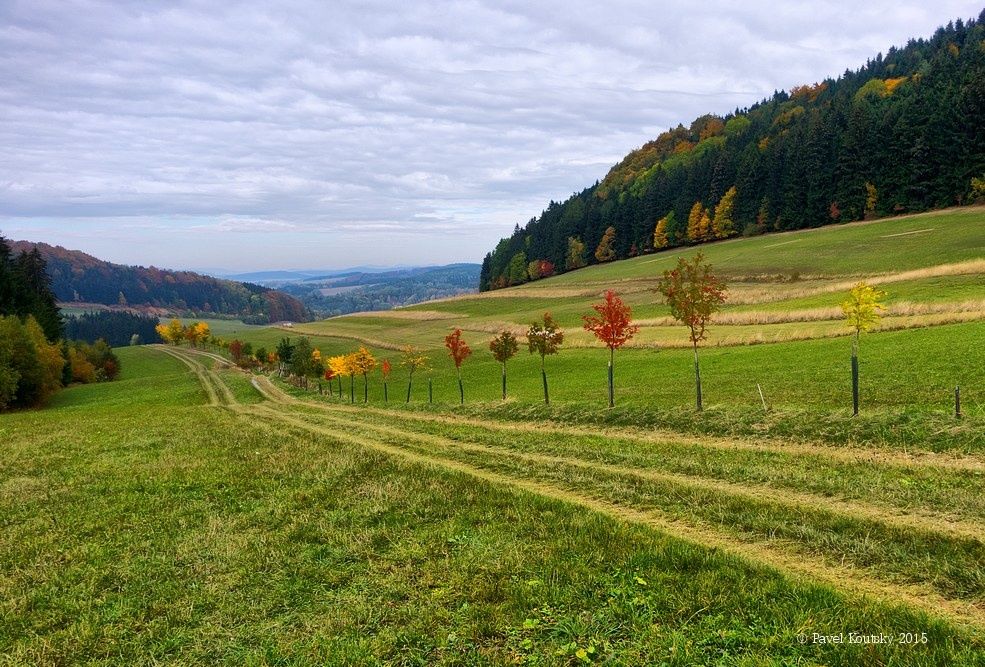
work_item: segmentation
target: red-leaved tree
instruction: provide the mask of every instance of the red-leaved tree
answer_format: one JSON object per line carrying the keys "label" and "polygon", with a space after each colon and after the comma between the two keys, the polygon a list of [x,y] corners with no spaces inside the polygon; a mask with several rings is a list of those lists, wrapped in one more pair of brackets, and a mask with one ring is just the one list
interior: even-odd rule
{"label": "red-leaved tree", "polygon": [[583,316],[585,330],[592,332],[598,340],[604,343],[610,349],[610,358],[608,366],[608,390],[609,406],[614,407],[614,386],[613,377],[614,355],[615,350],[621,347],[639,331],[639,326],[632,324],[631,309],[613,290],[605,290],[603,301],[593,304],[592,308],[596,311],[597,315],[587,315]]}
{"label": "red-leaved tree", "polygon": [[445,345],[449,353],[455,364],[458,376],[458,381],[460,392],[460,401],[464,405],[464,392],[461,374],[461,366],[465,359],[471,355],[471,349],[463,339],[461,330],[456,328],[452,333],[445,337]]}

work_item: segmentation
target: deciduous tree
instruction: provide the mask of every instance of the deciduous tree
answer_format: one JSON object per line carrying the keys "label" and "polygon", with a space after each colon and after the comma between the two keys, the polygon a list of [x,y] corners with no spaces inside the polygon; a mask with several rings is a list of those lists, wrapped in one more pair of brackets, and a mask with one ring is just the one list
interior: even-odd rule
{"label": "deciduous tree", "polygon": [[639,331],[639,327],[632,323],[632,314],[631,309],[613,290],[607,290],[602,301],[591,306],[597,314],[583,316],[585,330],[592,332],[596,338],[605,344],[610,350],[610,359],[608,365],[608,392],[609,406],[614,407],[614,352],[628,341]]}
{"label": "deciduous tree", "polygon": [[353,367],[354,372],[362,375],[364,380],[364,403],[368,403],[368,374],[377,367],[377,360],[365,346],[360,346],[358,350],[352,354],[351,362]]}
{"label": "deciduous tree", "polygon": [[460,392],[460,403],[464,405],[464,391],[461,373],[461,365],[471,354],[471,349],[462,337],[462,331],[457,328],[445,338],[444,343],[456,367]]}
{"label": "deciduous tree", "polygon": [[381,366],[381,372],[383,380],[384,398],[385,403],[388,402],[388,381],[392,371],[392,366],[389,359],[383,359]]}
{"label": "deciduous tree", "polygon": [[881,301],[886,296],[884,292],[875,289],[864,282],[859,282],[851,290],[848,297],[841,305],[846,324],[853,332],[851,365],[852,372],[853,409],[854,415],[858,415],[859,409],[859,372],[858,355],[860,334],[878,325],[881,317],[881,313],[885,308]]}
{"label": "deciduous tree", "polygon": [[683,257],[679,258],[676,269],[663,272],[663,276],[657,288],[670,308],[673,317],[687,326],[690,332],[689,338],[693,346],[696,387],[696,404],[699,411],[703,408],[698,352],[698,343],[705,339],[707,325],[714,313],[718,311],[726,299],[726,283],[712,273],[712,267],[704,262],[703,254],[699,252],[690,261]]}
{"label": "deciduous tree", "polygon": [[545,364],[546,356],[556,354],[564,340],[564,333],[548,312],[544,314],[542,322],[535,322],[531,324],[526,334],[529,352],[539,354],[541,361],[541,367],[545,404],[549,404],[549,395]]}
{"label": "deciduous tree", "polygon": [[408,369],[408,384],[406,402],[410,402],[413,378],[416,371],[426,371],[429,367],[429,357],[412,347],[408,346],[403,349],[401,365]]}
{"label": "deciduous tree", "polygon": [[597,261],[601,263],[613,260],[616,256],[614,246],[616,231],[614,227],[610,226],[606,230],[601,239],[594,254]]}
{"label": "deciduous tree", "polygon": [[713,234],[715,238],[722,239],[735,235],[736,232],[734,218],[735,201],[737,194],[737,188],[734,186],[727,190],[715,208],[714,219],[712,224]]}
{"label": "deciduous tree", "polygon": [[567,249],[565,263],[566,270],[573,270],[585,266],[585,246],[579,237],[569,237],[567,241]]}
{"label": "deciduous tree", "polygon": [[508,360],[515,356],[519,348],[518,340],[514,334],[508,330],[504,330],[490,342],[489,347],[496,361],[502,364],[502,399],[506,401],[507,395],[507,372],[506,365]]}

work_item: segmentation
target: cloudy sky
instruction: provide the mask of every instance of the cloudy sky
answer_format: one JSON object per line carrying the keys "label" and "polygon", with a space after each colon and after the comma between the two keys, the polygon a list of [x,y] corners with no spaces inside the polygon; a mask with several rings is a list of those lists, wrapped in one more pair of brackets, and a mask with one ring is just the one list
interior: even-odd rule
{"label": "cloudy sky", "polygon": [[239,270],[477,261],[502,236],[540,212],[551,199],[560,200],[601,178],[625,154],[668,127],[708,112],[722,113],[749,105],[781,89],[834,76],[911,37],[926,36],[951,19],[977,17],[982,0],[894,0],[801,2],[518,2],[131,2],[4,0],[0,6],[0,229],[5,237],[56,243],[120,263]]}

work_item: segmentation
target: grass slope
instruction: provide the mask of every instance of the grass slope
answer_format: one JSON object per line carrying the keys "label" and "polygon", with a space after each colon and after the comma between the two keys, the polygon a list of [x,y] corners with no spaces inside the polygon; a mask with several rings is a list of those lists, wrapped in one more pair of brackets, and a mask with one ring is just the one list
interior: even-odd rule
{"label": "grass slope", "polygon": [[[148,348],[121,349],[124,372],[120,382],[67,389],[48,410],[0,416],[4,446],[0,466],[0,661],[9,664],[576,664],[592,660],[623,664],[879,664],[944,665],[981,664],[983,627],[980,525],[983,518],[981,461],[937,455],[918,460],[876,453],[852,464],[850,451],[773,446],[754,454],[754,444],[713,440],[608,438],[492,420],[385,412],[327,404],[298,404],[277,391],[256,392],[252,382],[199,355]],[[814,634],[889,633],[895,641],[885,644],[820,644]],[[901,643],[908,633],[925,633],[926,643]]]}
{"label": "grass slope", "polygon": [[[850,344],[838,305],[851,285],[863,277],[887,291],[890,310],[880,330],[864,336],[862,343],[862,405],[869,414],[904,411],[942,415],[953,410],[953,387],[962,386],[964,411],[975,419],[985,414],[985,325],[985,209],[976,207],[722,242],[704,247],[709,260],[731,280],[730,303],[713,324],[701,355],[706,403],[741,420],[760,403],[758,384],[774,409],[830,414],[850,406],[849,367]],[[378,356],[398,360],[400,348],[410,344],[431,353],[436,402],[453,404],[458,391],[453,367],[441,343],[445,334],[461,326],[475,353],[464,367],[467,400],[491,404],[499,394],[500,371],[486,349],[489,338],[504,327],[521,334],[529,322],[549,310],[566,328],[566,344],[558,356],[547,360],[553,398],[561,404],[591,408],[604,406],[606,353],[581,327],[581,319],[605,287],[623,292],[643,327],[639,335],[616,358],[617,405],[630,409],[668,410],[692,404],[693,369],[685,329],[672,321],[652,290],[661,271],[692,250],[677,250],[584,269],[517,287],[471,297],[433,302],[395,311],[334,318],[288,329],[256,328],[236,333],[271,349],[282,336],[309,335],[325,355],[345,353],[364,343]],[[509,366],[511,396],[530,406],[540,399],[539,361],[522,352]],[[373,402],[383,398],[379,375],[373,374],[371,392]],[[414,392],[414,401],[427,400],[423,377]],[[399,368],[391,384],[401,385]]]}

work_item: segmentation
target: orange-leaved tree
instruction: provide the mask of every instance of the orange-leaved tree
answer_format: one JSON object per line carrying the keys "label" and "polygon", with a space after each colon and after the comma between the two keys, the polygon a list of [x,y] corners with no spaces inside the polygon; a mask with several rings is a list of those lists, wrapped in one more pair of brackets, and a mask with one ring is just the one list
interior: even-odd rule
{"label": "orange-leaved tree", "polygon": [[429,367],[429,357],[412,347],[408,346],[403,349],[401,365],[407,368],[409,373],[408,378],[408,386],[406,398],[406,402],[409,403],[411,397],[412,383],[415,372],[419,370],[426,371]]}
{"label": "orange-leaved tree", "polygon": [[608,392],[609,406],[614,407],[614,384],[613,377],[614,355],[615,350],[621,347],[627,342],[639,331],[639,327],[632,323],[632,314],[631,309],[613,290],[606,290],[602,301],[591,306],[598,315],[587,315],[583,316],[585,330],[592,332],[598,340],[605,344],[610,349],[610,358],[608,366]]}
{"label": "orange-leaved tree", "polygon": [[460,391],[460,403],[464,405],[464,392],[461,374],[461,366],[465,359],[471,355],[471,349],[462,337],[462,331],[457,328],[445,338],[444,343],[449,352],[449,356],[451,357],[455,364],[458,377],[458,383]]}
{"label": "orange-leaved tree", "polygon": [[507,397],[507,377],[506,362],[516,354],[519,348],[518,341],[515,335],[508,330],[504,330],[490,342],[489,347],[496,361],[502,364],[502,398],[504,401]]}
{"label": "orange-leaved tree", "polygon": [[706,327],[712,316],[726,300],[727,287],[724,281],[713,274],[711,265],[704,263],[704,255],[699,251],[690,262],[684,257],[679,258],[677,266],[672,270],[665,270],[657,289],[664,297],[673,317],[687,326],[690,331],[689,337],[693,347],[696,385],[696,404],[699,411],[703,409],[698,353],[698,343],[706,338]]}
{"label": "orange-leaved tree", "polygon": [[548,311],[543,317],[543,323],[536,322],[532,323],[527,332],[528,349],[530,353],[538,353],[541,358],[541,366],[545,404],[549,404],[549,396],[548,385],[545,367],[545,356],[556,354],[564,340],[563,332]]}
{"label": "orange-leaved tree", "polygon": [[385,403],[388,402],[388,380],[392,371],[392,366],[389,359],[383,359],[381,366],[381,372],[383,380],[384,398]]}

